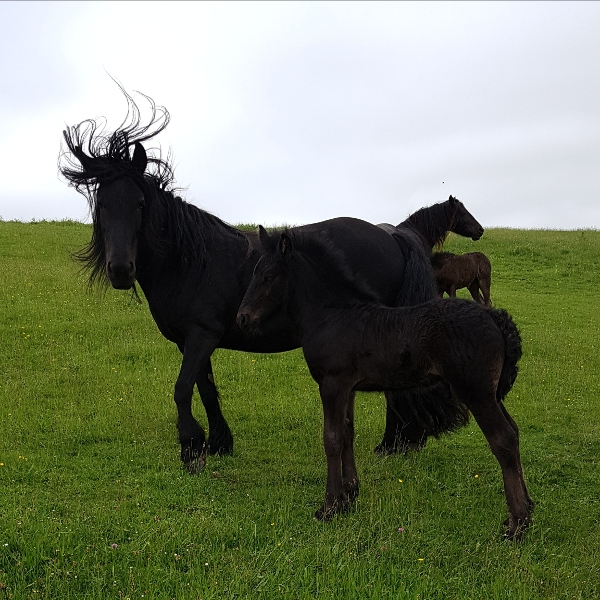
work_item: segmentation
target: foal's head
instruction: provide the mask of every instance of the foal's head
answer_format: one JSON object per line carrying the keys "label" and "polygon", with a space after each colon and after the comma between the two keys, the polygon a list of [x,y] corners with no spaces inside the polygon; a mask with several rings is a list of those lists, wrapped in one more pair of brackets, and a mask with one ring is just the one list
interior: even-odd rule
{"label": "foal's head", "polygon": [[242,330],[252,334],[258,334],[260,327],[260,323],[281,310],[286,306],[289,298],[289,261],[292,250],[292,238],[288,231],[282,232],[278,239],[272,236],[260,225],[259,230],[260,242],[266,253],[260,258],[255,267],[252,278],[239,308],[237,316],[237,324]]}

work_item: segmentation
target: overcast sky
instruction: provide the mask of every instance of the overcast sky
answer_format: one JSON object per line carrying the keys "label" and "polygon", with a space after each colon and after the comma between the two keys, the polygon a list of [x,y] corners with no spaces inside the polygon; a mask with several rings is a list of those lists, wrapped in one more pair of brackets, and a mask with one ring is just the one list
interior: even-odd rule
{"label": "overcast sky", "polygon": [[173,151],[178,186],[187,187],[183,197],[231,223],[302,224],[342,215],[396,224],[419,208],[457,196],[484,226],[573,229],[600,227],[600,3],[595,2],[285,3],[0,2],[0,214],[4,220],[87,219],[86,201],[57,177],[57,160],[63,128],[88,118],[106,116],[109,128],[118,126],[125,116],[126,102],[108,73],[130,90],[145,93],[171,112],[171,125],[156,139],[163,149]]}

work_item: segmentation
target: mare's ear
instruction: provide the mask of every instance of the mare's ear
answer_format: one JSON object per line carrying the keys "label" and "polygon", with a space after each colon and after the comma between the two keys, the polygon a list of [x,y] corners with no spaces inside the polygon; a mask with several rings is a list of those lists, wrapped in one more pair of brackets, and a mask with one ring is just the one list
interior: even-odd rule
{"label": "mare's ear", "polygon": [[[80,163],[84,171],[90,171],[93,167],[94,162],[92,158],[87,155],[83,150],[82,146],[75,146],[73,150],[74,155]],[[66,140],[67,138],[67,132],[63,130],[63,134]]]}
{"label": "mare's ear", "polygon": [[131,160],[133,168],[141,174],[144,173],[147,166],[147,155],[145,150],[141,143],[136,142],[134,147],[134,151],[133,156]]}
{"label": "mare's ear", "polygon": [[271,236],[262,225],[259,225],[258,231],[259,235],[259,239],[262,247],[268,252],[271,252],[275,250],[276,244],[275,240]]}
{"label": "mare's ear", "polygon": [[293,250],[293,246],[292,239],[290,235],[287,231],[282,231],[279,241],[279,250],[281,255],[284,260],[287,260],[291,254]]}

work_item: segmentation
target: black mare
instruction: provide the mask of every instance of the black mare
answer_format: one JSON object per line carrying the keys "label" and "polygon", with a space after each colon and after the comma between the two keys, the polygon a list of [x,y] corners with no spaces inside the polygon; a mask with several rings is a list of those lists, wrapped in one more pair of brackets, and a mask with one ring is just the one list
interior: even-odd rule
{"label": "black mare", "polygon": [[518,539],[530,521],[533,505],[524,480],[520,456],[518,428],[502,403],[516,379],[521,351],[521,339],[516,326],[506,311],[486,308],[467,300],[436,300],[412,307],[392,308],[381,306],[368,283],[356,275],[344,259],[326,239],[295,230],[272,235],[261,229],[261,242],[268,252],[260,258],[238,312],[238,322],[247,332],[257,334],[272,315],[285,310],[293,321],[311,374],[319,386],[324,412],[323,442],[327,459],[327,482],[325,498],[314,518],[327,519],[348,508],[360,491],[353,449],[355,392],[400,389],[419,389],[441,384],[451,389],[453,397],[473,414],[501,467],[508,510],[507,537]]}
{"label": "black mare", "polygon": [[[389,453],[424,447],[427,437],[464,426],[469,416],[448,398],[443,402],[439,402],[440,397],[449,393],[435,386],[430,389],[419,391],[418,397],[413,397],[411,391],[386,391],[386,426],[382,441],[377,447],[375,451]],[[407,219],[396,226],[384,223],[378,226],[395,237],[401,243],[408,261],[412,252],[421,246],[429,257],[434,248],[441,248],[449,232],[476,240],[483,235],[484,229],[466,209],[462,203],[451,195],[447,201],[423,208],[411,214]],[[421,284],[414,290],[408,289],[410,282],[405,285],[401,301],[397,302],[396,306],[410,306],[438,298],[437,283],[432,287]]]}
{"label": "black mare", "polygon": [[[94,120],[85,121],[64,131],[66,146],[60,157],[60,170],[67,182],[88,199],[93,223],[92,240],[76,256],[89,272],[90,284],[110,285],[118,289],[135,289],[136,281],[145,294],[151,313],[163,335],[177,345],[183,357],[174,392],[182,460],[191,473],[204,466],[206,451],[225,454],[233,449],[233,436],[222,413],[212,371],[211,356],[216,347],[257,352],[281,352],[301,345],[286,314],[277,315],[256,339],[248,340],[236,325],[236,313],[261,252],[256,233],[245,233],[228,225],[216,217],[186,202],[174,193],[172,168],[168,160],[147,155],[142,143],[150,140],[167,126],[170,114],[147,97],[153,114],[148,124],[142,124],[137,104],[123,91],[128,102],[128,118],[113,132],[104,132]],[[350,267],[372,287],[380,303],[391,306],[418,303],[427,299],[435,284],[429,258],[413,232],[390,235],[381,228],[357,219],[340,218],[305,226],[298,229],[327,237],[345,257]],[[459,406],[446,407],[440,412],[435,403],[407,396],[401,403],[403,410],[419,418],[418,441],[423,440],[423,428],[429,434],[452,429],[464,423],[464,416]],[[192,414],[192,397],[195,384],[207,413],[209,440]],[[401,445],[403,432],[397,412],[387,410],[393,421],[385,429],[392,432],[392,444]],[[476,236],[478,224],[465,210],[466,234]],[[463,205],[453,200],[451,213]],[[468,219],[477,225],[468,232]]]}

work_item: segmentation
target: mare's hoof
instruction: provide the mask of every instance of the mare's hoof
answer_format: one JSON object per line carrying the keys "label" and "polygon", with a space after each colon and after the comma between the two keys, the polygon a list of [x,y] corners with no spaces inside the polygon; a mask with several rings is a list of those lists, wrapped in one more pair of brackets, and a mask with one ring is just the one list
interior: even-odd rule
{"label": "mare's hoof", "polygon": [[219,434],[212,435],[209,430],[209,438],[207,443],[208,449],[208,453],[211,455],[219,455],[219,456],[231,454],[233,451],[233,437],[228,427]]}
{"label": "mare's hoof", "polygon": [[207,454],[206,449],[206,444],[204,444],[201,452],[189,448],[183,453],[182,460],[189,474],[194,475],[199,474],[204,468],[206,464],[206,458]]}

